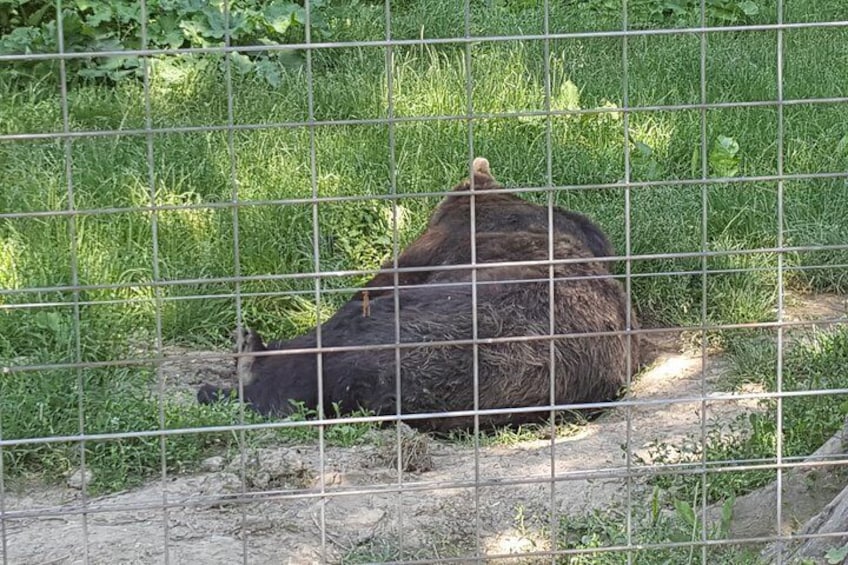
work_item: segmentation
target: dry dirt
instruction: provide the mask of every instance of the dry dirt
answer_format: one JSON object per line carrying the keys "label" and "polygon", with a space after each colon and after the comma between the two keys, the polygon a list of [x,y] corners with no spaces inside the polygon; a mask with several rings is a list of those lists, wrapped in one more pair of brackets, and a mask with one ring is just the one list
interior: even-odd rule
{"label": "dry dirt", "polygon": [[[642,373],[627,398],[651,403],[614,408],[568,437],[483,448],[433,441],[429,443],[430,470],[399,473],[382,455],[379,441],[352,448],[285,447],[245,452],[244,483],[240,458],[208,460],[206,472],[168,477],[131,491],[85,500],[86,514],[81,514],[82,492],[69,488],[31,488],[5,495],[7,518],[4,523],[5,558],[8,563],[27,564],[122,563],[165,563],[190,564],[264,564],[337,562],[356,547],[402,547],[418,559],[474,554],[478,531],[480,550],[491,555],[545,549],[547,542],[532,519],[522,533],[515,528],[518,509],[528,518],[548,516],[550,511],[578,515],[592,509],[627,502],[627,473],[632,475],[630,494],[633,504],[643,504],[647,491],[638,456],[649,459],[647,447],[651,441],[679,442],[689,434],[699,434],[703,421],[729,421],[742,411],[757,409],[753,400],[715,398],[726,363],[719,354],[710,353],[705,368],[699,351],[686,350],[679,335],[652,335],[654,364]],[[187,360],[183,357],[163,366],[173,392],[184,394],[213,371],[225,378],[232,363]],[[788,319],[826,319],[846,316],[845,297],[819,296],[789,300]],[[811,515],[829,500],[815,488],[787,493],[787,504]],[[737,511],[762,527],[751,515],[773,520],[774,513],[755,499]],[[746,535],[757,529],[747,523],[737,534]],[[381,435],[394,442],[394,431],[386,430]],[[808,516],[792,514],[791,519],[802,523]],[[626,457],[623,446],[631,446],[631,457]]]}

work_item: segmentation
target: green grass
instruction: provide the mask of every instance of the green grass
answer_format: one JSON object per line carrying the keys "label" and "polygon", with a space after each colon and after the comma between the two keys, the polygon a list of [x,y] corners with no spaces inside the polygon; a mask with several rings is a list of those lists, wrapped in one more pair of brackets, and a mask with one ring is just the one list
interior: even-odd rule
{"label": "green grass", "polygon": [[[698,544],[704,540],[717,540],[726,539],[732,516],[732,499],[723,509],[721,519],[715,524],[705,527],[701,519],[698,496],[688,501],[665,496],[656,487],[642,504],[634,500],[634,510],[631,515],[631,532],[628,540],[627,511],[617,508],[595,511],[581,517],[563,517],[559,522],[558,542],[561,549],[581,551],[558,559],[563,565],[609,565],[629,563],[646,564],[672,563],[691,564],[705,562],[719,564],[760,564],[758,552],[762,547],[733,545],[707,545],[704,552]],[[635,550],[602,551],[605,547],[635,545]],[[671,512],[665,511],[666,507],[674,508]]]}
{"label": "green grass", "polygon": [[[676,447],[700,461],[703,456],[707,461],[729,466],[735,461],[775,463],[777,454],[778,424],[776,399],[760,400],[760,411],[742,411],[731,423],[709,424],[705,443],[693,435]],[[836,330],[819,333],[814,339],[794,345],[784,353],[782,375],[782,391],[826,391],[844,389],[848,383],[848,329],[841,327]],[[834,393],[785,397],[782,401],[782,423],[780,431],[783,458],[802,459],[810,455],[842,428],[848,409],[848,396]],[[744,384],[759,384],[767,392],[777,392],[777,364],[778,354],[774,333],[755,331],[729,337],[726,342],[733,369],[726,385],[730,388]],[[708,472],[706,478],[707,500],[713,502],[749,492],[774,480],[775,470],[763,470]],[[675,475],[666,474],[655,477],[654,483],[683,497],[690,497],[702,487],[702,476],[698,474]],[[671,462],[664,454],[671,446],[665,442],[653,445],[655,463]]]}
{"label": "green grass", "polygon": [[[492,429],[480,429],[476,442],[474,432],[470,430],[464,430],[452,431],[445,439],[455,444],[470,446],[478,445],[483,446],[500,446],[505,447],[514,446],[528,442],[544,440],[550,440],[552,428],[549,421],[538,424],[526,424],[515,427],[503,427]],[[554,428],[555,437],[562,438],[576,435],[588,421],[580,414],[574,413],[558,420]]]}
{"label": "green grass", "polygon": [[[71,292],[60,289],[0,295],[0,360],[7,365],[110,360],[131,356],[127,341],[153,343],[159,317],[165,342],[225,348],[236,319],[233,283],[204,283],[203,279],[233,276],[238,235],[239,273],[245,276],[313,272],[312,206],[252,206],[254,201],[307,198],[312,194],[310,131],[305,128],[270,128],[235,131],[156,133],[149,138],[154,160],[148,164],[148,138],[136,135],[0,143],[0,212],[67,210],[72,190],[75,209],[105,212],[69,217],[7,218],[0,220],[0,288],[18,291],[78,284],[120,287],[83,290],[77,327]],[[460,120],[432,120],[386,125],[326,125],[314,129],[317,191],[321,195],[382,195],[390,192],[389,142],[394,141],[401,214],[400,244],[410,242],[420,231],[438,199],[414,197],[416,193],[446,190],[467,174],[468,125]],[[547,61],[542,41],[479,42],[471,46],[473,79],[471,107],[480,114],[546,109],[545,68],[550,68],[550,106],[555,110],[618,107],[624,103],[623,39],[602,37],[550,41]],[[505,117],[473,121],[474,154],[487,156],[498,179],[508,187],[618,183],[625,178],[623,114],[607,113],[545,118]],[[395,46],[391,66],[393,112],[400,117],[460,116],[469,108],[463,46]],[[314,52],[313,113],[317,121],[386,117],[387,83],[383,48],[351,48]],[[628,37],[627,98],[632,106],[700,102],[700,42],[695,35]],[[0,389],[4,439],[79,432],[79,371],[55,370],[4,375]],[[636,182],[698,178],[714,164],[700,162],[700,111],[633,111],[628,117],[632,140],[630,178]],[[153,127],[224,126],[228,121],[227,89],[214,56],[179,65],[152,64],[150,99]],[[708,102],[769,100],[776,96],[776,34],[771,32],[710,33],[706,53]],[[702,248],[702,187],[651,186],[629,190],[633,254],[696,252]],[[320,269],[374,269],[391,251],[391,204],[385,201],[366,200],[318,206]],[[706,242],[710,250],[770,248],[777,244],[777,182],[709,185]],[[707,274],[707,322],[732,324],[773,318],[777,257],[767,252],[708,259],[707,270],[759,270]],[[633,296],[643,321],[656,326],[701,323],[702,286],[700,258],[634,260]],[[786,30],[784,97],[804,98],[848,95],[848,29]],[[848,166],[848,104],[786,106],[784,172],[843,172]],[[85,431],[159,430],[159,404],[134,386],[152,375],[139,369],[82,370]],[[848,192],[844,179],[784,182],[784,242],[789,245],[839,244],[848,240]],[[249,281],[241,285],[244,319],[261,331],[281,337],[294,336],[316,322],[312,280]],[[705,113],[708,145],[723,134],[739,142],[738,175],[771,175],[778,172],[776,108],[711,109]],[[236,74],[232,84],[234,123],[271,124],[310,118],[308,73],[303,68],[285,70],[280,88]],[[68,127],[73,131],[145,127],[142,84],[129,81],[117,84],[73,83],[69,90]],[[58,132],[63,129],[58,80],[52,75],[27,79],[0,72],[0,133]],[[396,38],[461,36],[465,20],[453,1],[393,3],[392,30]],[[786,254],[786,283],[800,289],[848,290],[845,250]],[[104,472],[103,488],[121,488],[122,478],[156,472],[161,465],[159,440],[122,442],[118,451],[90,452],[87,463]],[[625,251],[625,189],[558,191],[557,204],[588,213],[603,226],[621,253]],[[473,3],[472,29],[479,34],[541,33],[543,14],[535,2]],[[383,4],[362,2],[327,9],[335,40],[384,39]],[[54,473],[75,464],[72,446],[47,444],[3,451],[7,472]],[[566,4],[551,12],[551,30],[617,29],[622,14],[598,9],[601,2]],[[232,421],[231,411],[167,405],[164,425],[196,426]],[[175,470],[220,440],[199,435],[168,440],[168,465]],[[786,8],[788,22],[838,17],[841,0],[796,2]],[[235,234],[232,209],[203,207],[149,213],[115,210],[156,204],[173,206],[227,203],[233,198],[233,170],[242,202]],[[336,292],[322,298],[321,316],[328,316],[346,297]],[[325,288],[356,286],[368,277],[326,279]],[[160,308],[149,284],[156,273],[165,281]],[[774,21],[773,4],[764,2],[755,22]],[[673,25],[662,21],[642,21],[633,13],[636,27]],[[550,133],[551,177],[545,156]],[[66,150],[71,153],[70,178],[66,174]],[[306,294],[283,296],[263,295],[294,291]],[[698,271],[658,277],[651,273]],[[544,193],[526,197],[544,203]]]}
{"label": "green grass", "polygon": [[[118,369],[112,370],[85,371],[80,378],[68,371],[44,371],[28,374],[24,378],[5,376],[3,384],[2,422],[4,438],[26,439],[52,435],[60,436],[77,434],[81,428],[90,434],[160,429],[160,408],[156,398],[142,392],[150,376],[147,371]],[[164,462],[170,472],[192,470],[201,457],[220,447],[238,443],[234,433],[170,435],[161,445],[160,436],[85,442],[85,464],[92,472],[89,493],[107,492],[139,484],[159,470]],[[80,445],[77,441],[51,444],[26,444],[3,450],[5,472],[13,476],[41,476],[51,482],[60,480],[81,464]],[[223,405],[212,407],[166,403],[162,407],[162,421],[165,429],[204,425],[221,425],[239,422],[238,411],[234,406]]]}
{"label": "green grass", "polygon": [[[3,377],[2,428],[4,438],[26,439],[47,436],[74,436],[81,428],[88,434],[116,433],[163,429],[167,430],[261,422],[261,417],[246,410],[243,420],[237,403],[224,403],[210,406],[167,400],[160,404],[155,395],[155,381],[151,370],[121,369],[84,370],[80,376],[68,371],[45,371],[24,374],[26,378]],[[159,473],[165,464],[169,474],[194,470],[201,459],[214,453],[270,444],[314,442],[320,433],[313,425],[246,432],[243,437],[239,432],[192,433],[168,435],[163,441],[157,436],[84,442],[85,464],[92,472],[88,491],[93,494],[118,490],[137,485]],[[14,477],[38,476],[50,482],[58,481],[81,465],[81,443],[70,441],[51,444],[26,444],[3,450],[5,472]],[[350,446],[360,442],[373,424],[334,424],[325,428],[325,440],[328,445]],[[300,420],[315,415],[301,409],[291,419]]]}

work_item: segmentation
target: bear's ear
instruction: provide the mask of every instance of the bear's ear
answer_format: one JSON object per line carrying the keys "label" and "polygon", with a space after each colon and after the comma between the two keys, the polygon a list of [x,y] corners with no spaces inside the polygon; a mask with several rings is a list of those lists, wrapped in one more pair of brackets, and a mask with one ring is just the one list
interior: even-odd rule
{"label": "bear's ear", "polygon": [[473,160],[472,169],[475,175],[480,174],[485,175],[491,177],[490,165],[487,159],[483,157],[478,157]]}
{"label": "bear's ear", "polygon": [[494,188],[498,186],[497,182],[494,178],[491,173],[489,162],[485,157],[477,157],[472,161],[473,179],[473,188],[476,190],[484,190],[490,188]]}

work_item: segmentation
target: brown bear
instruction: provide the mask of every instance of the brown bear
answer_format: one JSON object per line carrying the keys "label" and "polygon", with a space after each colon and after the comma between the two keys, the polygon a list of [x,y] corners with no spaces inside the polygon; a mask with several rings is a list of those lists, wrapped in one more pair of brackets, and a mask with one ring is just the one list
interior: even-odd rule
{"label": "brown bear", "polygon": [[[321,347],[334,349],[321,353],[322,404],[339,403],[343,413],[362,408],[381,415],[426,415],[406,420],[413,428],[441,432],[474,424],[472,415],[451,416],[449,412],[498,409],[503,411],[479,415],[481,426],[509,425],[544,420],[550,410],[511,412],[505,409],[550,406],[552,383],[554,404],[598,403],[615,399],[638,364],[638,335],[627,336],[627,299],[620,283],[611,276],[605,263],[593,259],[614,254],[602,231],[583,215],[554,209],[554,258],[575,261],[553,265],[554,289],[550,290],[550,264],[502,265],[506,263],[549,260],[548,209],[507,194],[486,194],[484,189],[497,187],[485,159],[476,159],[474,165],[476,226],[476,294],[472,286],[472,269],[428,270],[401,274],[396,313],[394,292],[377,290],[394,282],[394,274],[382,272],[365,286],[376,291],[356,295],[321,326]],[[313,409],[318,406],[318,354],[309,351],[317,346],[316,330],[291,340],[265,344],[255,332],[248,333],[246,352],[275,352],[254,357],[250,366],[251,381],[244,385],[244,400],[263,415],[288,416],[294,409],[293,400]],[[447,196],[431,217],[427,230],[399,256],[399,267],[469,264],[471,254],[469,195]],[[233,391],[205,385],[198,392],[198,401],[206,403],[230,396]],[[630,315],[631,330],[638,328],[634,313]],[[468,181],[454,190],[468,190]],[[399,353],[400,367],[396,368],[396,349]]]}
{"label": "brown bear", "polygon": [[[398,256],[398,268],[429,267],[450,264],[470,264],[470,234],[471,198],[467,193],[474,191],[475,234],[490,232],[521,232],[528,231],[547,233],[550,221],[548,207],[534,204],[509,193],[493,193],[488,190],[502,188],[491,175],[489,162],[484,158],[478,157],[472,162],[473,180],[469,179],[455,186],[452,191],[466,194],[448,195],[431,215],[426,231]],[[614,255],[613,248],[604,233],[584,215],[556,207],[552,207],[554,234],[567,234],[578,239],[595,257],[609,257]],[[383,266],[384,270],[364,285],[371,297],[394,286],[394,275],[390,270],[393,263],[390,259]],[[397,273],[400,286],[426,283],[435,271],[426,269],[420,271],[405,271]],[[454,262],[446,261],[446,254],[458,249],[466,252]],[[519,261],[522,257],[503,257],[505,261],[512,260]],[[369,290],[375,286],[380,290]]]}

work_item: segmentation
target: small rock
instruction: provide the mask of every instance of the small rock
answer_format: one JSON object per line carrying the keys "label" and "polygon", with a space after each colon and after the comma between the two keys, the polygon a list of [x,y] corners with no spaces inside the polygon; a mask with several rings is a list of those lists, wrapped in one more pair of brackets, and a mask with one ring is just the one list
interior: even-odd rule
{"label": "small rock", "polygon": [[224,467],[226,462],[223,456],[214,456],[206,459],[202,461],[200,465],[200,469],[205,472],[216,472],[221,471]]}
{"label": "small rock", "polygon": [[[244,475],[247,487],[256,489],[304,487],[311,483],[313,474],[303,459],[296,450],[285,448],[276,448],[274,449],[258,449],[246,455],[244,462]],[[227,465],[227,471],[241,475],[242,458],[236,458]]]}
{"label": "small rock", "polygon": [[220,481],[220,490],[233,493],[240,492],[242,489],[242,483],[241,479],[238,475],[231,473],[222,473],[218,478]]}
{"label": "small rock", "polygon": [[84,485],[90,484],[93,478],[92,472],[87,468],[83,474],[83,469],[78,469],[67,477],[67,485],[71,488],[79,490],[82,490]]}
{"label": "small rock", "polygon": [[[358,508],[354,512],[352,507],[346,504],[337,506],[325,506],[325,525],[327,531],[339,535],[343,535],[347,543],[354,547],[366,544],[373,539],[378,528],[386,517],[386,512],[381,509]],[[403,541],[406,543],[406,536]]]}
{"label": "small rock", "polygon": [[[324,483],[324,487],[339,486],[347,486],[346,473],[342,473],[337,471],[327,471],[323,473]],[[319,488],[321,484],[321,477],[320,475],[313,478],[311,486],[314,488]]]}

